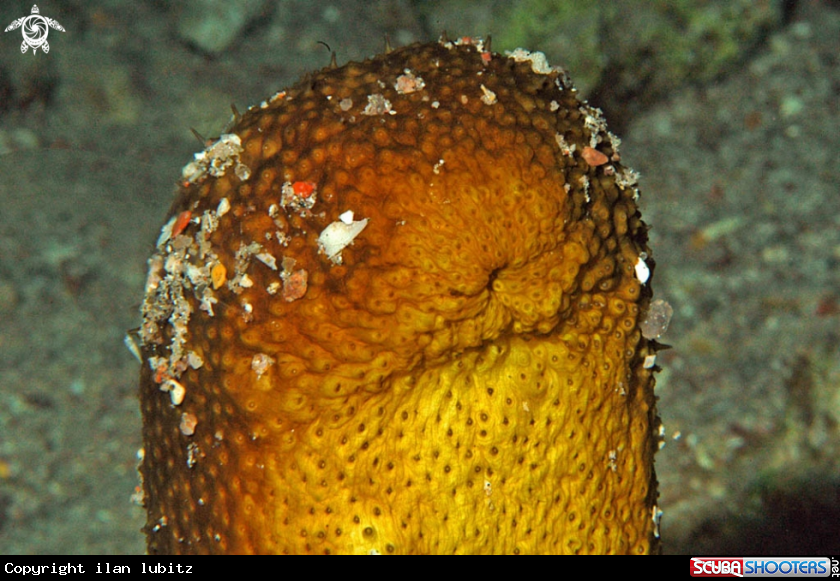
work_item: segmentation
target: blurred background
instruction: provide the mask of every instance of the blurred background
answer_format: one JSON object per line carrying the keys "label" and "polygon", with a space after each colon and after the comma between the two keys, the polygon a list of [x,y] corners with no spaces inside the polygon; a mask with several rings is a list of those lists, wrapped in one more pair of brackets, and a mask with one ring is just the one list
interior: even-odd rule
{"label": "blurred background", "polygon": [[[565,66],[583,95],[604,110],[612,131],[623,137],[622,161],[642,173],[642,207],[657,265],[653,280],[654,296],[669,301],[676,313],[663,341],[674,347],[660,354],[657,387],[667,443],[657,456],[664,552],[694,554],[840,554],[840,113],[840,3],[836,0],[632,0],[609,2],[566,0],[376,0],[239,0],[137,1],[43,0],[39,14],[57,20],[66,31],[49,30],[49,53],[21,53],[21,28],[0,35],[0,552],[8,554],[93,553],[144,553],[142,509],[132,503],[140,438],[136,361],[122,343],[126,330],[137,326],[147,258],[166,215],[181,168],[202,148],[189,129],[209,137],[221,133],[235,103],[241,111],[295,82],[305,72],[325,66],[334,50],[340,64],[376,54],[387,34],[395,46],[436,39],[444,29],[451,36],[491,36],[495,52],[521,47],[545,52],[550,63]],[[0,7],[1,27],[31,13],[32,1],[5,0]]]}

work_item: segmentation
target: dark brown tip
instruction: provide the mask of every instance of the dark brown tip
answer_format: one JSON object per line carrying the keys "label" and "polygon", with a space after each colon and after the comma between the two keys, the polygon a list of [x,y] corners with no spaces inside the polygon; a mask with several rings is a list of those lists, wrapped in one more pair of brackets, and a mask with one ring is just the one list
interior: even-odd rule
{"label": "dark brown tip", "polygon": [[205,137],[200,134],[195,128],[190,127],[190,130],[192,133],[201,144],[202,147],[206,147],[206,141]]}

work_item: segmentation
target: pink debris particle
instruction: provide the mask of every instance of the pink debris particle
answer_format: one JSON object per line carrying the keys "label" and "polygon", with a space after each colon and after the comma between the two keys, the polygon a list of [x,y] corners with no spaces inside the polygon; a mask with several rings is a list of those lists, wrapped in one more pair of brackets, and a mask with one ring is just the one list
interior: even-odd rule
{"label": "pink debris particle", "polygon": [[395,84],[396,91],[400,94],[409,94],[421,90],[425,87],[425,83],[423,79],[413,74],[409,69],[405,69],[403,74],[398,77]]}
{"label": "pink debris particle", "polygon": [[607,156],[594,148],[587,146],[583,148],[582,156],[589,166],[596,167],[605,164],[608,160]]}
{"label": "pink debris particle", "polygon": [[307,290],[308,275],[306,270],[300,269],[293,272],[284,279],[283,291],[282,295],[285,301],[290,302],[294,301],[304,296]]}
{"label": "pink debris particle", "polygon": [[193,413],[186,412],[181,415],[180,425],[179,428],[182,434],[186,436],[192,436],[195,432],[197,424],[197,418]]}

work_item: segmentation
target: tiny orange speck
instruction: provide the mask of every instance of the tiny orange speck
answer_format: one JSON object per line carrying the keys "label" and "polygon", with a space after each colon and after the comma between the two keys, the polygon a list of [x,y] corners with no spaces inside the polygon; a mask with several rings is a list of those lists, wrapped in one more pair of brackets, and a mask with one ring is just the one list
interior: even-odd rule
{"label": "tiny orange speck", "polygon": [[316,184],[311,182],[297,181],[292,184],[293,190],[295,194],[303,198],[308,198],[312,193],[315,190]]}
{"label": "tiny orange speck", "polygon": [[226,270],[225,266],[221,263],[217,263],[212,267],[211,271],[211,275],[212,285],[215,290],[220,288],[226,281]]}
{"label": "tiny orange speck", "polygon": [[171,236],[173,238],[181,234],[186,227],[189,223],[191,218],[191,211],[187,210],[180,213],[173,226]]}

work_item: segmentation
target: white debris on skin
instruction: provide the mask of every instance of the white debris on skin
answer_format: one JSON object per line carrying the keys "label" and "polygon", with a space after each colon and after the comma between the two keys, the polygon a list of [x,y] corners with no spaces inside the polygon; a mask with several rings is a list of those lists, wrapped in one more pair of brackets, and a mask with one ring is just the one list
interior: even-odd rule
{"label": "white debris on skin", "polygon": [[[198,309],[214,317],[214,306],[219,302],[214,292],[212,267],[221,263],[211,243],[211,235],[218,229],[220,219],[231,211],[230,201],[223,197],[214,210],[207,210],[199,217],[192,218],[187,227],[200,227],[173,237],[173,230],[180,215],[173,216],[161,230],[155,254],[150,258],[145,297],[142,309],[143,322],[140,331],[141,344],[148,347],[155,345],[168,351],[167,356],[151,356],[148,361],[157,384],[167,386],[171,396],[179,394],[180,390],[173,390],[169,380],[177,380],[188,367],[199,368],[204,361],[194,352],[185,349],[190,318],[194,313],[188,297],[192,296],[198,304]],[[225,280],[225,287],[237,295],[256,284],[247,272],[255,259],[274,271],[279,269],[278,259],[257,242],[241,243],[235,254],[233,272]],[[297,193],[291,181],[282,185],[280,204],[273,204],[269,211],[278,227],[277,240],[282,246],[288,237],[281,231],[280,210],[308,215],[317,198],[317,190],[313,187],[306,193]],[[284,273],[284,299],[293,300],[302,297],[306,290],[306,272],[299,271]],[[225,165],[219,150],[211,147],[216,163],[209,162],[208,170]],[[242,303],[243,316],[246,321],[253,319],[253,307],[248,303]],[[239,145],[239,139],[221,139],[223,143]],[[236,148],[232,146],[229,152],[235,152]],[[211,155],[201,159],[206,161]]]}
{"label": "white debris on skin", "polygon": [[187,355],[187,362],[189,366],[193,369],[198,369],[202,367],[204,362],[202,358],[198,354],[193,351],[189,351]]}
{"label": "white debris on skin", "polygon": [[484,53],[485,51],[483,38],[479,37],[474,37],[464,36],[452,41],[443,41],[442,38],[439,42],[445,47],[451,50],[454,46],[474,46],[479,54]]}
{"label": "white debris on skin", "polygon": [[265,252],[259,252],[255,256],[258,260],[273,270],[277,270],[277,263],[275,257],[269,253]]}
{"label": "white debris on skin", "polygon": [[172,405],[177,406],[183,402],[186,391],[183,385],[174,379],[169,378],[162,382],[159,387],[160,391],[169,392]]}
{"label": "white debris on skin", "polygon": [[[584,104],[578,109],[584,118],[584,127],[590,131],[589,147],[595,149],[598,144],[608,142],[613,151],[608,160],[615,162],[620,161],[621,157],[619,151],[621,140],[607,129],[606,121],[600,109]],[[597,165],[601,168],[605,176],[615,176],[615,183],[622,191],[628,188],[632,189],[634,202],[639,200],[639,191],[636,187],[639,177],[639,172],[625,166],[617,169],[614,165]],[[559,131],[555,136],[555,140],[562,154],[569,157],[573,158],[577,148],[575,143],[570,145]],[[588,182],[584,186],[588,191]]]}
{"label": "white debris on skin", "polygon": [[174,368],[176,364],[186,355],[183,350],[191,308],[185,296],[185,290],[191,283],[185,273],[184,263],[187,259],[187,246],[173,244],[178,241],[189,240],[187,236],[178,236],[167,247],[168,251],[167,255],[157,254],[149,260],[149,274],[147,278],[147,292],[142,309],[143,321],[139,335],[144,345],[162,342],[160,326],[169,327],[170,335],[170,367]]}
{"label": "white debris on skin", "polygon": [[650,276],[650,270],[648,266],[645,261],[647,254],[643,251],[639,256],[637,261],[634,267],[635,269],[636,278],[643,284],[647,282]]}
{"label": "white debris on skin", "polygon": [[485,105],[491,105],[497,102],[496,93],[486,88],[484,84],[481,84],[480,87],[483,93],[481,100]]}
{"label": "white debris on skin", "polygon": [[266,354],[261,353],[253,356],[251,363],[251,368],[256,374],[258,379],[275,363],[275,359]]}
{"label": "white debris on skin", "polygon": [[365,108],[362,112],[363,115],[371,116],[382,115],[386,113],[393,115],[397,113],[392,108],[392,103],[382,95],[377,93],[368,96],[367,98],[368,102]]}
{"label": "white debris on skin", "polygon": [[402,95],[411,93],[422,90],[425,86],[425,82],[421,77],[417,76],[409,69],[404,69],[404,73],[397,77],[394,87],[398,94]]}
{"label": "white debris on skin", "polygon": [[654,505],[651,510],[651,517],[654,524],[654,534],[655,538],[660,539],[660,520],[663,514],[657,505]]}
{"label": "white debris on skin", "polygon": [[330,224],[323,230],[319,236],[318,242],[320,250],[335,264],[341,264],[342,260],[341,255],[341,251],[353,241],[362,231],[366,226],[368,222],[367,218],[357,221],[353,221],[353,212],[346,212],[342,214],[341,219]]}
{"label": "white debris on skin", "polygon": [[194,435],[196,427],[198,422],[197,417],[193,414],[189,412],[184,412],[181,416],[179,427],[181,433],[186,436],[190,436]]}
{"label": "white debris on skin", "polygon": [[229,167],[234,166],[236,175],[243,181],[247,180],[250,175],[250,169],[240,163],[239,156],[243,150],[239,136],[235,134],[223,134],[217,141],[209,146],[204,151],[194,154],[194,160],[182,168],[182,177],[188,184],[193,184],[203,180],[208,175],[215,177],[221,176]]}
{"label": "white debris on skin", "polygon": [[[201,228],[197,240],[199,251],[199,257],[203,259],[211,255],[215,258],[210,240],[210,236],[219,227],[219,217],[224,214],[215,213],[211,211],[205,211],[201,218]],[[219,206],[224,209],[224,205],[220,202]],[[226,201],[226,198],[221,201]]]}
{"label": "white debris on skin", "polygon": [[574,152],[576,148],[576,144],[569,145],[561,133],[557,132],[555,135],[555,139],[562,154],[568,157],[573,157]]}
{"label": "white debris on skin", "polygon": [[239,162],[237,162],[234,168],[234,172],[237,177],[242,181],[247,181],[250,176],[250,168],[243,164]]}
{"label": "white debris on skin", "polygon": [[609,469],[613,472],[617,471],[617,450],[608,450],[608,460],[607,464]]}
{"label": "white debris on skin", "polygon": [[637,185],[640,176],[639,172],[627,167],[622,167],[616,174],[616,178],[615,182],[618,187],[623,190],[629,187],[633,187]]}
{"label": "white debris on skin", "polygon": [[200,309],[203,311],[208,313],[211,317],[215,316],[213,305],[218,303],[218,299],[216,299],[209,287],[208,290],[201,296],[200,301]]}
{"label": "white debris on skin", "polygon": [[590,141],[589,146],[595,149],[604,139],[602,135],[607,136],[612,135],[607,132],[607,125],[601,109],[592,107],[587,104],[585,104],[579,108],[580,113],[584,116],[584,127],[590,131]]}
{"label": "white debris on skin", "polygon": [[187,467],[191,469],[195,466],[199,459],[205,457],[198,446],[195,442],[191,442],[191,443],[187,445]]}
{"label": "white debris on skin", "polygon": [[[269,102],[273,104],[275,102],[281,99],[283,99],[287,97],[287,92],[285,91],[279,91],[269,99]],[[290,96],[288,100],[292,99],[290,98]]]}
{"label": "white debris on skin", "polygon": [[250,264],[251,258],[261,253],[263,248],[259,243],[253,242],[249,244],[240,243],[240,247],[235,254],[235,267],[233,275],[227,282],[227,288],[237,294],[242,293],[243,289],[249,288],[253,286],[253,281],[248,275],[246,271]]}
{"label": "white debris on skin", "polygon": [[[160,247],[168,241],[171,237],[173,227],[178,217],[177,215],[173,215],[161,229],[161,232],[156,242],[156,247]],[[151,268],[149,273],[151,276]],[[151,259],[150,261],[150,267],[151,265]],[[148,280],[147,285],[148,287]]]}
{"label": "white debris on skin", "polygon": [[517,62],[530,62],[532,71],[537,74],[549,74],[553,72],[558,72],[561,70],[550,66],[544,53],[537,51],[533,52],[520,48],[518,48],[513,51],[505,51],[505,55]]}
{"label": "white debris on skin", "polygon": [[246,301],[241,302],[241,316],[244,322],[248,323],[252,322],[254,318],[253,313],[253,305]]}
{"label": "white debris on skin", "polygon": [[620,155],[619,151],[622,140],[617,136],[611,132],[607,130],[607,136],[611,146],[613,150],[610,160],[614,162],[620,161]]}
{"label": "white debris on skin", "polygon": [[221,199],[217,207],[216,211],[216,215],[219,219],[226,214],[230,209],[230,203],[227,197]]}
{"label": "white debris on skin", "polygon": [[583,189],[586,203],[589,203],[591,200],[589,192],[590,185],[590,181],[587,175],[583,175],[579,177],[579,182]]}
{"label": "white debris on skin", "polygon": [[193,228],[194,234],[180,233],[173,237],[173,228],[177,215],[162,227],[155,254],[148,261],[149,269],[146,282],[144,303],[141,308],[142,320],[139,335],[140,342],[145,348],[155,347],[159,354],[163,348],[167,356],[153,355],[147,359],[155,381],[163,391],[169,392],[173,405],[178,405],[184,398],[184,388],[177,380],[187,368],[199,369],[204,361],[196,352],[186,350],[188,324],[194,312],[188,299],[190,295],[198,302],[200,309],[213,316],[213,305],[218,302],[213,292],[210,272],[212,264],[219,262],[210,242],[211,235],[219,226],[219,217],[229,212],[230,205],[227,199],[221,199],[216,210],[207,210],[199,217],[193,217],[185,228]]}

